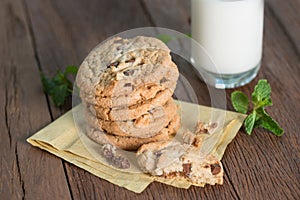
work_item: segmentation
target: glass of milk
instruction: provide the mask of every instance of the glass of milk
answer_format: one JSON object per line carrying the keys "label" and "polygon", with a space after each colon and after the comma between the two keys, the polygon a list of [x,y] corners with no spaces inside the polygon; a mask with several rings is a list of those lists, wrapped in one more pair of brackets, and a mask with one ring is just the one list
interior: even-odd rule
{"label": "glass of milk", "polygon": [[199,65],[204,72],[206,81],[218,88],[232,88],[244,85],[250,82],[256,76],[261,64],[262,54],[263,28],[264,6],[264,0],[191,0],[191,18],[192,38],[196,40],[207,52],[216,67],[212,66],[205,61],[199,53],[193,51],[192,61]]}

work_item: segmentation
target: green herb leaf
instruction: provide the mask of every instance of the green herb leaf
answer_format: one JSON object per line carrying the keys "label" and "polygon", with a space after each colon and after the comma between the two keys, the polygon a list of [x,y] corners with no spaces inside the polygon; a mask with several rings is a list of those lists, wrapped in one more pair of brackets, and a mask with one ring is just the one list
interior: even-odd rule
{"label": "green herb leaf", "polygon": [[257,108],[271,106],[273,105],[271,98],[267,98],[262,101],[258,103],[260,104],[256,105]]}
{"label": "green herb leaf", "polygon": [[232,104],[235,110],[238,112],[245,114],[247,113],[249,105],[249,101],[248,98],[243,92],[239,91],[235,91],[231,94],[231,98]]}
{"label": "green herb leaf", "polygon": [[165,34],[161,34],[157,36],[158,39],[167,44],[169,42],[173,39],[171,36]]}
{"label": "green herb leaf", "polygon": [[67,66],[64,73],[65,75],[69,73],[72,74],[77,74],[78,70],[79,69],[75,66]]}
{"label": "green herb leaf", "polygon": [[50,92],[53,101],[56,106],[62,106],[64,104],[65,100],[68,95],[68,89],[67,85],[58,85],[54,87],[52,91],[51,89],[51,94]]}
{"label": "green herb leaf", "polygon": [[[254,92],[252,94],[252,100],[254,105],[258,105],[260,102],[264,102],[266,99],[270,99],[271,89],[270,84],[266,81],[268,80],[262,79],[261,81],[260,79],[254,89]],[[265,102],[269,102],[268,100]]]}
{"label": "green herb leaf", "polygon": [[192,37],[191,33],[184,34],[186,35],[186,36],[191,38]]}
{"label": "green herb leaf", "polygon": [[45,77],[43,73],[40,73],[41,75],[43,87],[45,92],[52,90],[50,89],[54,87],[54,83],[52,81]]}
{"label": "green herb leaf", "polygon": [[260,116],[256,123],[261,127],[266,129],[272,132],[273,133],[277,136],[279,136],[283,135],[284,131],[275,120],[271,117],[270,118],[269,114],[262,108],[258,109],[257,109],[256,113],[257,112]]}
{"label": "green herb leaf", "polygon": [[68,79],[68,75],[71,74],[76,74],[78,70],[78,68],[74,66],[67,66],[63,74],[59,69],[54,77],[50,78],[44,77],[46,76],[42,73],[41,72],[41,77],[44,90],[49,96],[51,96],[53,102],[55,106],[62,106],[68,96],[72,95],[73,86],[71,81]]}
{"label": "green herb leaf", "polygon": [[251,134],[255,125],[257,114],[256,116],[256,112],[254,112],[248,116],[247,117],[245,120],[244,124],[246,132],[248,135],[252,135]]}
{"label": "green herb leaf", "polygon": [[[262,127],[268,130],[273,133],[277,136],[281,136],[284,132],[284,131],[274,119],[265,112],[265,107],[273,105],[270,95],[271,95],[271,87],[267,80],[259,80],[257,84],[254,89],[254,91],[252,94],[252,100],[253,108],[252,112],[245,120],[244,124],[246,133],[250,135],[254,128]],[[241,113],[247,113],[249,105],[249,101],[247,97],[242,91],[236,91],[231,94],[231,98],[232,104],[235,110]]]}

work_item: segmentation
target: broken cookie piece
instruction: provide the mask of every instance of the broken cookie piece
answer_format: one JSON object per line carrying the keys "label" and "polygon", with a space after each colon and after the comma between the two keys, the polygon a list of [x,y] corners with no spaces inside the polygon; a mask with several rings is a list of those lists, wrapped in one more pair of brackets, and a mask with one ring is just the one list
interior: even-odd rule
{"label": "broken cookie piece", "polygon": [[200,121],[198,122],[197,123],[195,127],[195,134],[210,134],[218,127],[218,123],[217,122],[209,123],[205,123]]}
{"label": "broken cookie piece", "polygon": [[201,145],[203,141],[203,136],[200,134],[195,134],[189,130],[187,129],[183,134],[183,142],[186,144],[192,145],[197,148],[199,148]]}
{"label": "broken cookie piece", "polygon": [[128,159],[120,155],[117,155],[116,151],[116,147],[110,144],[104,144],[102,147],[102,153],[105,158],[114,166],[121,169],[126,169],[130,168],[130,163]]}
{"label": "broken cookie piece", "polygon": [[167,179],[171,179],[175,178],[184,179],[193,184],[199,185],[204,184],[209,184],[213,185],[218,184],[223,184],[223,168],[221,162],[216,158],[212,155],[204,155],[199,149],[194,147],[187,144],[182,144],[178,142],[156,142],[154,143],[144,144],[137,152],[137,160],[139,165],[144,172],[150,174],[154,176],[159,176],[164,177]]}

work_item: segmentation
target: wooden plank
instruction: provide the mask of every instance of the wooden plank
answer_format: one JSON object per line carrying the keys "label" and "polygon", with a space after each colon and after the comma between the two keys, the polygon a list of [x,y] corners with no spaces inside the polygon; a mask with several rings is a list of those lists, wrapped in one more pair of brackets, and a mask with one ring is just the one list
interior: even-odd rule
{"label": "wooden plank", "polygon": [[[236,187],[237,193],[247,199],[298,199],[300,195],[299,189],[300,185],[299,166],[300,168],[299,158],[300,150],[298,129],[299,125],[299,113],[296,111],[300,109],[299,101],[300,99],[298,83],[300,65],[296,50],[293,43],[274,15],[274,12],[266,5],[265,15],[264,53],[262,67],[256,79],[248,85],[241,88],[249,97],[254,86],[259,79],[264,78],[270,82],[272,89],[272,98],[274,106],[267,111],[272,116],[282,125],[285,130],[285,135],[279,138],[262,129],[256,129],[251,137],[244,134],[239,134],[232,144],[230,145],[224,158],[231,181],[235,185],[242,185],[242,187]],[[229,100],[229,94],[234,90],[228,90],[228,102]],[[228,108],[232,109],[231,104]]]}
{"label": "wooden plank", "polygon": [[[223,160],[225,170],[230,182],[231,186],[240,198],[251,199],[296,199],[300,195],[298,190],[300,181],[299,172],[294,169],[299,169],[299,158],[297,158],[300,152],[298,130],[296,126],[299,121],[299,114],[296,113],[299,108],[299,88],[297,84],[299,77],[299,60],[293,44],[298,41],[299,37],[291,41],[290,36],[286,34],[281,25],[272,14],[272,10],[266,5],[266,17],[265,38],[264,47],[265,47],[263,64],[257,79],[246,86],[239,88],[250,96],[252,90],[258,79],[263,78],[267,78],[271,84],[273,89],[272,97],[275,106],[269,110],[269,113],[276,118],[286,131],[286,135],[281,138],[277,138],[269,134],[264,130],[260,129],[255,131],[254,136],[250,137],[246,136],[242,131],[228,148]],[[180,8],[172,8],[176,3],[165,2],[160,0],[152,1],[144,0],[149,10],[154,24],[158,26],[163,26],[177,30],[181,30],[180,26],[185,27],[182,23],[177,23],[168,22],[178,18],[171,10],[175,10]],[[295,16],[298,16],[297,10],[300,6],[296,6],[294,1],[294,8],[290,10],[294,22],[290,22],[295,25]],[[232,110],[230,103],[230,93],[234,90],[227,90],[227,94],[228,108]],[[296,23],[296,27],[289,27],[294,34],[300,31]],[[282,16],[289,16],[286,11],[278,10],[278,13]],[[274,9],[279,9],[275,2],[273,2]],[[226,184],[222,189],[228,191]],[[182,22],[182,17],[177,21]],[[154,10],[161,10],[155,13]],[[287,8],[291,8],[290,4]],[[182,13],[177,11],[175,13]],[[286,97],[293,97],[287,99]],[[197,194],[201,195],[201,192]]]}
{"label": "wooden plank", "polygon": [[[137,195],[99,179],[71,165],[65,164],[74,197],[81,198],[99,198],[103,197],[110,198],[133,199],[147,198],[151,199],[182,198],[218,198],[224,196],[229,199],[242,197],[250,198],[273,197],[272,194],[282,198],[297,197],[297,182],[299,178],[296,173],[299,168],[299,163],[297,157],[299,153],[299,146],[296,125],[298,120],[295,119],[299,106],[296,101],[299,97],[295,91],[299,91],[297,84],[297,74],[299,67],[296,54],[291,45],[292,45],[271,14],[270,10],[266,10],[269,16],[266,24],[265,55],[263,67],[257,79],[264,77],[270,81],[273,89],[273,99],[277,109],[272,108],[269,113],[278,117],[278,121],[284,125],[289,135],[282,138],[277,138],[268,134],[262,130],[257,130],[252,138],[241,133],[229,147],[223,161],[226,171],[225,186],[210,186],[203,189],[195,188],[188,190],[182,190],[156,183],[151,185],[144,193]],[[130,27],[155,25],[171,28],[186,33],[189,29],[189,1],[177,1],[173,4],[158,0],[146,1],[140,8],[136,1],[126,1],[123,5],[121,1],[107,1],[83,3],[79,1],[31,1],[27,0],[29,11],[31,15],[37,47],[38,56],[44,71],[50,74],[54,71],[52,67],[61,68],[68,64],[79,64],[89,50],[101,40],[112,34]],[[279,179],[283,186],[277,190],[267,187],[270,182],[276,183]],[[55,118],[70,107],[65,107],[61,110],[51,109]],[[255,82],[241,88],[249,95]],[[135,18],[126,12],[117,15],[122,9],[135,11]],[[149,16],[143,14],[143,8],[147,9]],[[296,100],[282,98],[282,96],[289,96]],[[118,24],[106,24],[112,21],[118,21]],[[274,42],[280,40],[273,48]],[[282,170],[287,167],[287,171]]]}
{"label": "wooden plank", "polygon": [[266,0],[266,6],[268,6],[273,15],[279,22],[280,26],[284,31],[287,35],[289,40],[293,45],[297,52],[298,57],[300,57],[300,36],[299,38],[300,32],[300,15],[299,11],[300,5],[300,0],[287,0],[283,1],[279,0]]}
{"label": "wooden plank", "polygon": [[7,0],[2,0],[0,3],[0,70],[0,105],[1,153],[1,170],[0,199],[70,199],[70,195],[63,169],[61,161],[48,154],[29,145],[25,140],[33,133],[49,122],[50,118],[45,97],[42,91],[38,70],[30,38],[22,1],[18,0],[13,1]]}
{"label": "wooden plank", "polygon": [[143,1],[148,14],[150,14],[150,18],[152,21],[152,25],[155,26],[173,29],[177,31],[181,32],[185,34],[190,33],[190,1],[184,0],[174,0],[170,1],[164,0],[141,0]]}

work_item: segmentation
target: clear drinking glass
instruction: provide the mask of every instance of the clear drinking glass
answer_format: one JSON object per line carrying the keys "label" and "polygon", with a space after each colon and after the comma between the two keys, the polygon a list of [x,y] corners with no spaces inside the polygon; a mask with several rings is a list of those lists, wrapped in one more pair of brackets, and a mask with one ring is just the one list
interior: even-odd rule
{"label": "clear drinking glass", "polygon": [[244,85],[250,82],[256,76],[261,64],[262,52],[263,30],[264,6],[264,0],[191,0],[192,37],[204,47],[217,68],[213,67],[195,51],[193,54],[192,61],[197,63],[204,72],[206,81],[218,88],[232,88]]}

